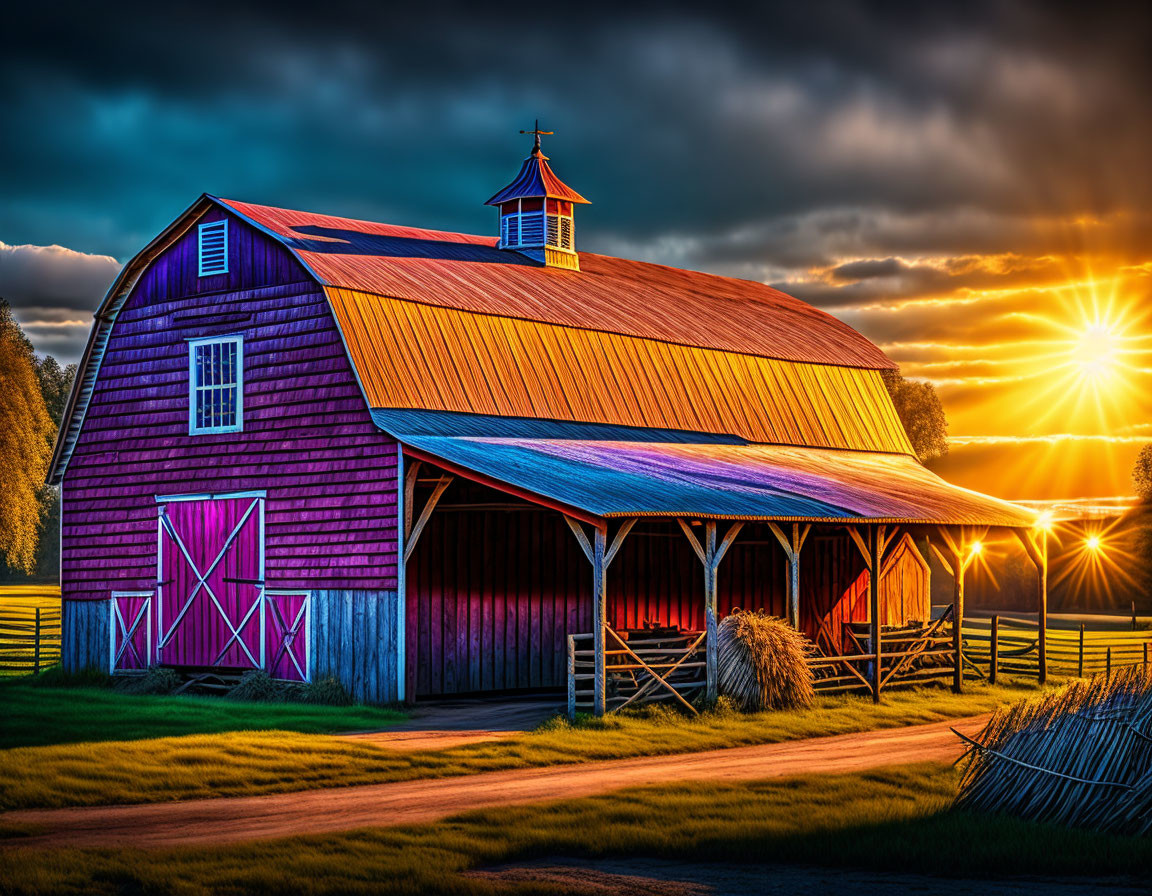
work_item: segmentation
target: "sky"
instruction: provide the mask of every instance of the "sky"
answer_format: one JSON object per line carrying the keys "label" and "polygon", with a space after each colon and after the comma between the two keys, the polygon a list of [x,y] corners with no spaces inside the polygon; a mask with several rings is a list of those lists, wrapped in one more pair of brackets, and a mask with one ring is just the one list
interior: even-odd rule
{"label": "sky", "polygon": [[203,192],[255,202],[440,229],[495,234],[495,215],[482,202],[512,177],[529,146],[517,132],[539,118],[556,173],[594,203],[578,210],[578,248],[769,282],[846,320],[882,347],[907,375],[935,383],[949,420],[950,454],[934,467],[956,483],[1015,499],[1127,496],[1134,457],[1152,432],[1152,4],[973,2],[957,4],[822,2],[763,4],[755,14],[718,4],[471,5],[358,3],[129,3],[24,5],[5,14],[9,45],[0,56],[4,136],[0,147],[0,287],[39,351],[76,361],[102,294],[121,266]]}

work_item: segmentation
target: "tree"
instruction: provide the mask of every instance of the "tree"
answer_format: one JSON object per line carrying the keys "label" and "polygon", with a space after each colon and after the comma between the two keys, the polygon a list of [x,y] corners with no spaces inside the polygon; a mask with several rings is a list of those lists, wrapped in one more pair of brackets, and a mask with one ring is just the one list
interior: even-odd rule
{"label": "tree", "polygon": [[1137,495],[1144,503],[1152,503],[1152,442],[1142,447],[1137,457],[1132,474],[1132,478]]}
{"label": "tree", "polygon": [[50,459],[55,428],[46,408],[37,373],[38,367],[32,347],[15,320],[7,302],[0,298],[0,558],[15,569],[30,571],[34,568],[42,506],[42,488]]}
{"label": "tree", "polygon": [[56,427],[59,427],[64,410],[77,369],[77,364],[70,364],[62,368],[55,358],[47,354],[43,359],[37,362],[36,370],[41,392],[49,415]]}
{"label": "tree", "polygon": [[924,462],[948,454],[947,421],[936,389],[931,383],[909,380],[903,377],[898,370],[883,371],[883,378],[901,422],[920,461]]}

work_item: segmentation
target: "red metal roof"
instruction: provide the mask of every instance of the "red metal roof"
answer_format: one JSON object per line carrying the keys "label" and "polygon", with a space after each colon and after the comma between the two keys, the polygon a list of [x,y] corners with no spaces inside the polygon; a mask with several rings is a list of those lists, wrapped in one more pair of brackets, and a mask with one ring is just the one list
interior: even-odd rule
{"label": "red metal roof", "polygon": [[845,323],[766,284],[582,252],[580,272],[545,267],[517,253],[496,248],[497,238],[403,227],[224,200],[217,200],[284,243],[323,284],[429,305],[784,360],[884,370],[895,366],[879,349]]}
{"label": "red metal roof", "polygon": [[548,157],[543,155],[537,145],[533,150],[530,156],[525,159],[517,176],[511,183],[488,200],[485,205],[497,205],[518,198],[554,198],[581,204],[589,204],[588,200],[562,182],[551,169],[548,163]]}

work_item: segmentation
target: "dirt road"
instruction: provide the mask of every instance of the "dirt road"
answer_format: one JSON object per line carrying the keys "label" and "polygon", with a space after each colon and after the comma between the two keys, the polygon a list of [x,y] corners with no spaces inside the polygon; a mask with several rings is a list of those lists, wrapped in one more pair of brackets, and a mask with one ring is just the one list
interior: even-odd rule
{"label": "dirt road", "polygon": [[469,810],[513,804],[581,798],[624,788],[693,780],[724,781],[756,780],[795,774],[852,772],[895,763],[955,760],[963,750],[950,725],[972,736],[982,728],[987,715],[918,726],[695,753],[496,772],[457,777],[316,790],[262,796],[109,807],[19,811],[0,815],[0,824],[37,825],[44,833],[0,842],[5,846],[158,848],[197,844],[224,844],[256,839],[349,830],[361,827],[427,823]]}

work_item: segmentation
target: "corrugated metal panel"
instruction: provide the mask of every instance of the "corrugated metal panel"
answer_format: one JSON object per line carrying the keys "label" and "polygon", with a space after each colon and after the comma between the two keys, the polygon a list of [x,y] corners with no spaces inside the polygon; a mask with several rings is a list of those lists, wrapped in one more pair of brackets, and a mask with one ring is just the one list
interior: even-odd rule
{"label": "corrugated metal panel", "polygon": [[372,407],[411,408],[738,435],[748,441],[906,453],[912,451],[878,371],[787,362],[502,317],[474,314],[331,288],[327,292],[368,399]]}
{"label": "corrugated metal panel", "polygon": [[879,349],[845,323],[765,284],[581,252],[580,272],[544,267],[515,253],[496,249],[497,236],[474,236],[387,225],[224,200],[218,200],[281,240],[326,285],[444,307],[788,360],[879,369],[895,367]]}
{"label": "corrugated metal panel", "polygon": [[427,454],[570,507],[602,517],[657,516],[838,521],[857,520],[964,525],[1031,526],[1036,515],[1015,505],[950,485],[907,456],[762,445],[694,444],[421,436],[398,434],[403,442]]}

